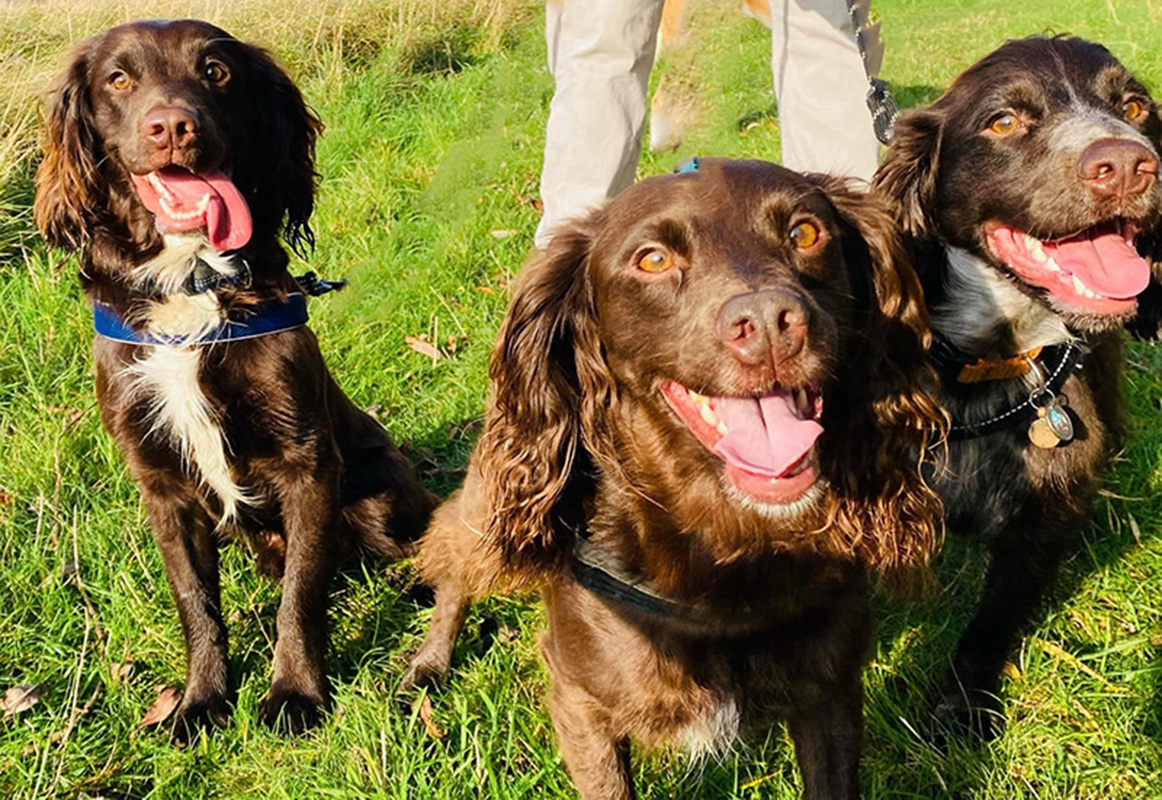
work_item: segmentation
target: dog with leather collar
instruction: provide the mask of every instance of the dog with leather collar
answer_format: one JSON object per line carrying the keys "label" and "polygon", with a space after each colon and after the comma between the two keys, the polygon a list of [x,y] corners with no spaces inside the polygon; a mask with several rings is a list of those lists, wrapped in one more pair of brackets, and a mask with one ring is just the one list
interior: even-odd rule
{"label": "dog with leather collar", "polygon": [[1119,386],[1122,363],[1121,327],[1134,318],[1151,273],[1136,244],[1137,232],[1154,228],[1162,211],[1156,106],[1145,89],[1103,46],[1070,37],[1033,37],[1008,43],[965,71],[933,105],[902,114],[872,190],[894,204],[900,228],[909,236],[935,333],[931,356],[942,376],[940,399],[954,420],[944,465],[933,474],[951,531],[978,535],[992,551],[983,597],[958,646],[937,715],[950,724],[990,738],[1003,724],[1000,701],[1002,668],[1051,586],[1059,563],[1076,543],[1090,513],[1104,465],[1122,437],[1124,412]]}

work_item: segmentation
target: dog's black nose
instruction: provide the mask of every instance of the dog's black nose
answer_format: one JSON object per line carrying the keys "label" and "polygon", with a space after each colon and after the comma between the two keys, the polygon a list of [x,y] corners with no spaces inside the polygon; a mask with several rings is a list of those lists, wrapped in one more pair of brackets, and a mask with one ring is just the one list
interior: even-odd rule
{"label": "dog's black nose", "polygon": [[736,296],[723,303],[718,313],[716,323],[718,338],[727,345],[740,362],[753,366],[772,363],[776,366],[795,356],[802,350],[806,337],[810,314],[805,304],[792,293],[780,290],[765,290]]}
{"label": "dog's black nose", "polygon": [[1108,138],[1093,142],[1084,150],[1079,161],[1079,173],[1094,194],[1100,197],[1112,197],[1125,201],[1145,192],[1158,177],[1159,159],[1151,148],[1131,140]]}
{"label": "dog's black nose", "polygon": [[156,107],[146,114],[141,124],[142,135],[159,149],[168,149],[179,150],[189,146],[196,137],[197,123],[191,111],[172,106]]}

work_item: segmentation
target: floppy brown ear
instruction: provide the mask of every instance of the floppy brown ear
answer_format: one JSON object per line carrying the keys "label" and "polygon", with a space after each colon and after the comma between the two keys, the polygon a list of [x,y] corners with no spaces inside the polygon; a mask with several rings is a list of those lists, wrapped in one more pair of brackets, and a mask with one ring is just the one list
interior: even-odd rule
{"label": "floppy brown ear", "polygon": [[843,395],[843,413],[828,423],[847,427],[833,441],[860,443],[855,447],[840,446],[830,479],[840,499],[833,520],[846,534],[851,546],[872,568],[895,579],[926,564],[938,545],[942,525],[939,499],[925,482],[922,470],[931,448],[945,437],[949,419],[935,396],[937,383],[926,353],[930,335],[922,288],[908,258],[890,209],[879,196],[854,191],[840,178],[816,178],[838,213],[844,230],[843,250],[855,301],[853,347],[840,364],[838,384]]}
{"label": "floppy brown ear", "polygon": [[48,114],[42,130],[43,156],[36,175],[35,220],[46,241],[53,247],[75,250],[86,244],[90,218],[101,201],[98,165],[102,158],[102,145],[94,124],[88,93],[87,68],[89,43],[83,43],[76,50],[68,66],[58,79],[50,96]]}
{"label": "floppy brown ear", "polygon": [[609,405],[612,391],[597,328],[594,300],[587,272],[594,218],[560,229],[548,246],[525,266],[500,331],[490,365],[492,396],[477,454],[491,510],[484,536],[501,550],[509,569],[551,565],[567,552],[575,526],[581,522],[582,503],[589,474],[591,445],[601,434],[602,410]]}
{"label": "floppy brown ear", "polygon": [[299,88],[271,54],[260,48],[239,43],[240,61],[244,64],[250,100],[257,105],[251,117],[255,124],[250,136],[248,157],[238,160],[235,177],[247,187],[257,237],[282,235],[287,244],[305,258],[315,245],[315,237],[309,223],[313,210],[317,178],[315,167],[315,144],[324,127],[317,115],[307,104]]}
{"label": "floppy brown ear", "polygon": [[887,199],[898,227],[916,237],[936,236],[937,230],[933,215],[944,126],[943,116],[930,110],[912,110],[902,114],[895,123],[893,138],[872,181],[873,191]]}

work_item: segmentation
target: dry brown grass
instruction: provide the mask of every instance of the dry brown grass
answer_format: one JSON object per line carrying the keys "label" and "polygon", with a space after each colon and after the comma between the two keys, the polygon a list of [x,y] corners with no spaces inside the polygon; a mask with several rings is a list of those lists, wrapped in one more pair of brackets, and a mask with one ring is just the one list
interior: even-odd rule
{"label": "dry brown grass", "polygon": [[385,50],[400,52],[452,28],[465,28],[481,32],[483,46],[495,46],[507,30],[534,9],[536,0],[320,0],[311,3],[275,0],[156,0],[146,5],[128,0],[10,0],[0,3],[0,127],[0,187],[8,185],[34,148],[38,102],[63,64],[72,43],[114,25],[146,16],[156,18],[201,18],[219,25],[239,38],[260,44],[276,52],[297,75],[316,74],[338,81],[352,66],[368,62]]}

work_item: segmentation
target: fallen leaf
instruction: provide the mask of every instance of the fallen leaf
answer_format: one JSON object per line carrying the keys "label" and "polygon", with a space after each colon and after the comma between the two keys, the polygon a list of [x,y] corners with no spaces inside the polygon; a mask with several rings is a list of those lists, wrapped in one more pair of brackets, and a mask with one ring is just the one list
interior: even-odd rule
{"label": "fallen leaf", "polygon": [[139,722],[139,727],[147,727],[156,725],[168,719],[176,710],[182,699],[182,693],[179,689],[169,686],[158,686],[157,695],[153,703]]}
{"label": "fallen leaf", "polygon": [[42,692],[42,684],[27,684],[9,688],[0,699],[0,710],[3,710],[5,718],[9,718],[28,710],[39,702]]}
{"label": "fallen leaf", "polygon": [[1141,546],[1142,542],[1141,532],[1138,523],[1132,514],[1128,515],[1131,531],[1137,545]]}
{"label": "fallen leaf", "polygon": [[11,506],[15,501],[15,496],[6,490],[0,489],[0,506]]}
{"label": "fallen leaf", "polygon": [[432,717],[433,712],[431,699],[429,695],[425,694],[417,700],[419,716],[424,724],[426,733],[430,737],[439,740],[445,738],[446,734],[434,721]]}
{"label": "fallen leaf", "polygon": [[474,287],[477,292],[490,295],[495,294],[495,290],[489,286],[478,286]]}
{"label": "fallen leaf", "polygon": [[406,344],[414,351],[432,359],[433,362],[440,359],[441,355],[438,349],[434,344],[419,338],[408,336],[405,339]]}
{"label": "fallen leaf", "polygon": [[1019,680],[1022,678],[1022,674],[1019,668],[1013,662],[1006,662],[1002,669],[1003,674],[1013,680]]}

